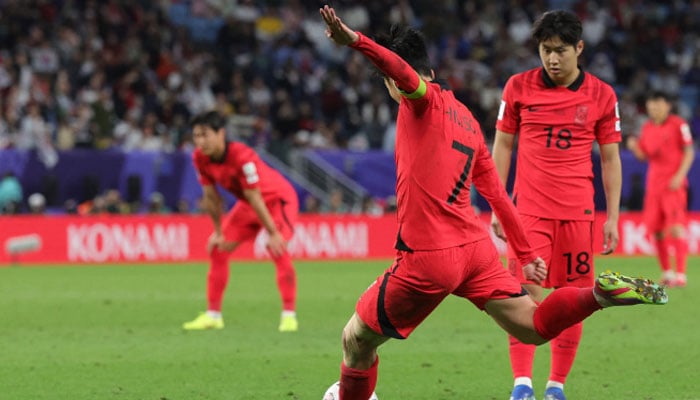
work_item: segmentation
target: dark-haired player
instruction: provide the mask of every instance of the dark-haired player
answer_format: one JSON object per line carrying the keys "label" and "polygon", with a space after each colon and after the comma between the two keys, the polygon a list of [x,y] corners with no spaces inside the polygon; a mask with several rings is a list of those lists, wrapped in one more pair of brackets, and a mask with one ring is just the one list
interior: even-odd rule
{"label": "dark-haired player", "polygon": [[[193,138],[196,148],[193,154],[193,160],[203,191],[203,207],[213,220],[214,230],[207,244],[207,250],[211,257],[207,283],[208,308],[195,319],[182,325],[185,330],[221,329],[225,326],[221,313],[222,299],[229,277],[228,258],[241,242],[253,240],[262,228],[268,233],[267,248],[276,266],[277,284],[282,300],[282,311],[279,328],[283,332],[297,331],[298,325],[295,312],[296,290],[296,277],[291,258],[286,249],[287,243],[292,237],[294,226],[298,213],[298,200],[296,192],[289,182],[278,172],[263,162],[253,149],[241,143],[227,141],[223,118],[217,112],[209,112],[196,116],[191,123]],[[217,189],[216,184],[233,194],[238,200],[228,213],[223,215],[222,199]]]}
{"label": "dark-haired player", "polygon": [[[639,160],[648,160],[648,167],[643,212],[646,228],[655,236],[657,255],[662,272],[662,283],[668,286],[685,286],[687,282],[686,274],[688,245],[685,233],[687,218],[687,175],[694,159],[693,139],[688,123],[681,117],[672,113],[672,102],[668,95],[660,91],[653,91],[646,99],[646,109],[649,119],[642,125],[638,144],[635,137],[631,136],[627,142],[629,148]],[[674,248],[676,269],[674,273],[670,261],[670,248]]]}
{"label": "dark-haired player", "polygon": [[396,139],[398,237],[396,243],[397,255],[393,263],[360,297],[354,313],[343,330],[343,355],[339,392],[341,400],[367,400],[375,388],[378,362],[377,347],[391,338],[404,339],[450,294],[465,298],[487,313],[505,330],[523,342],[541,344],[603,307],[627,304],[649,303],[664,304],[667,300],[664,290],[648,280],[633,279],[616,274],[601,274],[593,287],[583,288],[567,287],[555,291],[538,306],[524,291],[517,280],[502,266],[495,246],[470,204],[469,188],[472,183],[489,202],[501,220],[526,278],[539,282],[546,277],[546,266],[529,245],[516,211],[500,180],[478,124],[465,106],[457,101],[451,91],[436,84],[422,36],[413,29],[393,28],[385,47],[346,26],[331,7],[325,6],[320,12],[327,26],[326,35],[337,45],[347,45],[363,54],[380,70],[391,97],[399,103]]}
{"label": "dark-haired player", "polygon": [[[523,222],[527,236],[536,253],[542,256],[548,266],[548,276],[539,284],[526,278],[517,264],[516,254],[509,245],[508,263],[510,270],[521,282],[535,302],[543,301],[543,288],[576,287],[582,288],[594,285],[593,234],[594,208],[593,168],[591,154],[595,141],[600,147],[602,176],[607,208],[607,219],[603,227],[604,253],[613,252],[619,241],[618,226],[621,185],[621,165],[619,150],[621,135],[617,99],[612,87],[580,68],[577,60],[584,47],[581,22],[576,15],[565,11],[551,11],[543,14],[533,25],[532,36],[537,43],[542,66],[513,76],[506,83],[497,122],[493,156],[501,181],[505,184],[509,172],[515,139],[518,135],[517,165],[512,196]],[[551,369],[545,392],[546,400],[564,400],[563,386],[573,364],[582,333],[582,324],[578,323],[563,331],[551,341]],[[532,369],[535,347],[510,336],[509,340],[510,358],[515,382],[511,400],[533,400]],[[506,238],[495,215],[491,224],[499,237]]]}

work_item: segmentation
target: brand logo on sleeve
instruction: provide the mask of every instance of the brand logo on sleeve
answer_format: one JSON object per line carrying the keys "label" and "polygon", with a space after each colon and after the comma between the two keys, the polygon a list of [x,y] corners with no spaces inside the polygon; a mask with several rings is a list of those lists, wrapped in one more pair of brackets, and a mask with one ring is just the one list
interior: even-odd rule
{"label": "brand logo on sleeve", "polygon": [[692,135],[689,127],[687,123],[685,123],[681,125],[680,129],[682,137],[684,143],[692,143]]}
{"label": "brand logo on sleeve", "polygon": [[259,181],[259,177],[255,163],[251,161],[252,162],[245,163],[242,168],[242,170],[245,176],[247,184],[253,184],[258,182]]}

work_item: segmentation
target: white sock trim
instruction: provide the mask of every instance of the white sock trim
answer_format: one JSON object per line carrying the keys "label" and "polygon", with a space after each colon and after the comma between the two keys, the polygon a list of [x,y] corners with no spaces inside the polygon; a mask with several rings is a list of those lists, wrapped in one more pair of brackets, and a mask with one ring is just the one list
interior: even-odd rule
{"label": "white sock trim", "polygon": [[207,310],[207,315],[208,315],[214,319],[221,319],[222,317],[222,313],[219,311]]}
{"label": "white sock trim", "polygon": [[292,310],[283,310],[281,314],[282,317],[296,317],[296,312]]}
{"label": "white sock trim", "polygon": [[518,377],[514,379],[514,387],[520,385],[525,385],[531,388],[532,388],[532,379],[529,377]]}
{"label": "white sock trim", "polygon": [[550,388],[550,387],[554,388],[558,388],[562,390],[563,390],[564,386],[564,384],[560,382],[548,380],[546,386],[546,388]]}

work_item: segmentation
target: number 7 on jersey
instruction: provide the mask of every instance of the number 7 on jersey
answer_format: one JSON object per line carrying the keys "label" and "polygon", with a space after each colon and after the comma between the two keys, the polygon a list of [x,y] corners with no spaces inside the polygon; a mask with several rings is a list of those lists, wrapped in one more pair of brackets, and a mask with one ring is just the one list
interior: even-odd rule
{"label": "number 7 on jersey", "polygon": [[464,187],[470,171],[473,159],[474,149],[456,141],[452,141],[452,148],[462,153],[467,155],[467,160],[458,181],[452,191],[451,195],[448,197],[447,202],[448,204],[452,204],[457,198],[460,192]]}

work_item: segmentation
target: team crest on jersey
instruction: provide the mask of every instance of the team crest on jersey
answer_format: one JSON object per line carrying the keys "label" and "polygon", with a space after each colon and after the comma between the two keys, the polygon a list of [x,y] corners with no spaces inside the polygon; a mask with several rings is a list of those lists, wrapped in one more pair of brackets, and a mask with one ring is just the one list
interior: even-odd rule
{"label": "team crest on jersey", "polygon": [[584,105],[581,105],[577,106],[575,115],[574,120],[574,124],[579,125],[585,125],[588,115],[588,106]]}

